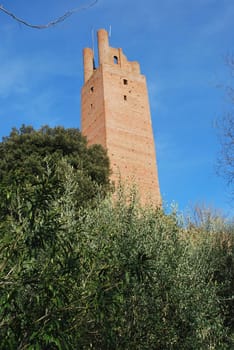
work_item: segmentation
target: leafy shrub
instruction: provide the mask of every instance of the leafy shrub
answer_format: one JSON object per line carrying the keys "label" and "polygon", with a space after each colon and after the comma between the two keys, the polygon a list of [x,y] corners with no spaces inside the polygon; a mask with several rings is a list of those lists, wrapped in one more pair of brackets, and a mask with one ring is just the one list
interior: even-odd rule
{"label": "leafy shrub", "polygon": [[[47,162],[42,167],[42,182],[33,185],[25,184],[19,185],[16,193],[8,193],[8,214],[0,224],[1,241],[0,274],[1,281],[0,298],[0,349],[7,349],[132,349],[193,350],[202,349],[227,349],[225,342],[226,331],[223,325],[216,285],[212,279],[208,278],[210,252],[207,245],[195,245],[183,237],[183,229],[178,224],[176,214],[165,215],[161,209],[141,208],[136,201],[134,194],[127,199],[121,194],[113,201],[107,198],[93,206],[79,207],[76,194],[80,187],[74,168],[62,160],[51,172]],[[53,179],[58,174],[63,174],[54,188]]]}
{"label": "leafy shrub", "polygon": [[205,270],[206,280],[212,280],[212,284],[215,284],[220,306],[222,316],[224,320],[224,324],[227,328],[227,340],[230,349],[234,348],[234,227],[233,222],[226,219],[219,213],[213,209],[202,207],[196,207],[192,216],[187,223],[187,231],[186,238],[194,248],[198,255],[203,255],[203,261]]}

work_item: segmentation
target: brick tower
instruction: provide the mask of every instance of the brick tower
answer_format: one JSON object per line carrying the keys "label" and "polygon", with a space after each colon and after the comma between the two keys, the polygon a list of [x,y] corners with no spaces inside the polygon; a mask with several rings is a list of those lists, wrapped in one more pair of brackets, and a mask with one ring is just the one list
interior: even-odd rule
{"label": "brick tower", "polygon": [[93,50],[89,48],[85,48],[83,52],[84,66],[84,84],[82,90],[82,116],[81,124],[82,132],[87,138],[89,144],[100,144],[107,149],[110,160],[112,172],[112,180],[116,183],[120,180],[137,186],[143,204],[149,200],[157,205],[161,205],[161,199],[157,171],[156,159],[154,142],[152,130],[147,88],[145,77],[140,72],[140,68],[138,62],[129,62],[120,48],[113,48],[109,46],[108,37],[108,33],[102,29],[98,31],[98,45],[99,67],[94,68],[94,55]]}

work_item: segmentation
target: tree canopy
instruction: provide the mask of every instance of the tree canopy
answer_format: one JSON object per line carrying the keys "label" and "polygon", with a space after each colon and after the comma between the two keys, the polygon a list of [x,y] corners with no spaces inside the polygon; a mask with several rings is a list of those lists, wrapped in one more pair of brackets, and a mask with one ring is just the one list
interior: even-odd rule
{"label": "tree canopy", "polygon": [[[52,172],[55,164],[65,160],[74,170],[79,187],[77,190],[77,204],[81,205],[86,201],[91,200],[100,193],[105,194],[109,188],[109,176],[110,172],[109,165],[109,161],[105,150],[99,145],[94,145],[87,148],[87,142],[78,129],[71,128],[67,129],[60,127],[51,128],[47,126],[43,126],[39,130],[35,130],[32,126],[27,126],[23,125],[20,129],[13,128],[10,135],[4,138],[0,144],[0,192],[2,196],[5,194],[5,201],[7,204],[7,189],[12,188],[17,189],[18,185],[24,186],[40,184],[43,180],[44,169],[49,165]],[[55,190],[64,175],[61,171],[54,173],[53,182],[50,186]]]}

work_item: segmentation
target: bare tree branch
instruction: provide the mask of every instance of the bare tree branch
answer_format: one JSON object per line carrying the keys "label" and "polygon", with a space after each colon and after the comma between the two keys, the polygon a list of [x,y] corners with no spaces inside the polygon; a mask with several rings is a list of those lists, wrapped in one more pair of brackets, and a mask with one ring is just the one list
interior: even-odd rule
{"label": "bare tree branch", "polygon": [[87,10],[87,9],[92,7],[97,4],[98,0],[95,0],[90,3],[90,4],[75,8],[70,10],[66,12],[61,16],[53,20],[46,24],[40,25],[38,25],[32,24],[18,17],[13,13],[8,10],[1,5],[0,6],[0,11],[4,12],[6,14],[11,17],[15,20],[24,25],[34,29],[46,29],[50,27],[54,26],[64,21],[69,17],[74,14],[83,10]]}
{"label": "bare tree branch", "polygon": [[[234,201],[234,86],[232,80],[226,85],[222,86],[230,103],[229,107],[229,111],[223,115],[220,119],[218,123],[220,142],[221,150],[218,157],[217,166],[217,173],[225,178],[226,182],[230,186],[231,190],[231,196]],[[234,78],[234,55],[228,55],[225,60],[230,74],[230,78]]]}

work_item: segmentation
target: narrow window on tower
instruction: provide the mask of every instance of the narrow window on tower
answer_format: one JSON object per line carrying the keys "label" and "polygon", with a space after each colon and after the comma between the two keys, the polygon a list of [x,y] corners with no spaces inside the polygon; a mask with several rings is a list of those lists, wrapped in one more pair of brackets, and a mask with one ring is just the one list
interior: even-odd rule
{"label": "narrow window on tower", "polygon": [[124,101],[127,101],[127,95],[124,95]]}
{"label": "narrow window on tower", "polygon": [[90,91],[90,93],[93,93],[94,92],[94,88],[95,87],[91,86]]}
{"label": "narrow window on tower", "polygon": [[93,104],[90,104],[90,109],[94,108],[93,107]]}
{"label": "narrow window on tower", "polygon": [[124,85],[128,85],[128,80],[127,79],[123,79],[123,83]]}
{"label": "narrow window on tower", "polygon": [[118,64],[118,57],[116,56],[113,57],[114,61],[114,64]]}

